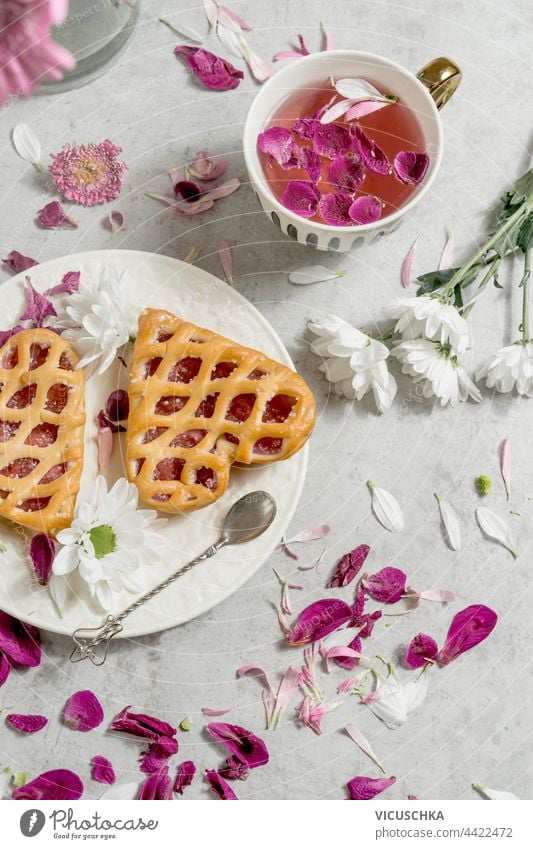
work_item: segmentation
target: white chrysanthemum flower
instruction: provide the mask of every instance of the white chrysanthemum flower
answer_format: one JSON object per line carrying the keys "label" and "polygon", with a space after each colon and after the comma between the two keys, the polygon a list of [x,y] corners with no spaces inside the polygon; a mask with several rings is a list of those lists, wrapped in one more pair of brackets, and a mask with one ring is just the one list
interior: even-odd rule
{"label": "white chrysanthemum flower", "polygon": [[494,388],[501,393],[506,393],[516,389],[517,393],[524,396],[533,397],[533,342],[523,342],[519,341],[498,350],[488,362],[477,371],[476,379],[485,380],[488,388]]}
{"label": "white chrysanthemum flower", "polygon": [[454,353],[462,353],[470,346],[470,336],[468,324],[455,307],[437,295],[423,295],[419,297],[408,297],[402,298],[384,307],[384,316],[398,320],[394,331],[401,333],[403,338],[408,339],[426,338],[432,340],[451,345]]}
{"label": "white chrysanthemum flower", "polygon": [[78,570],[78,574],[88,585],[91,595],[96,597],[103,608],[110,611],[113,601],[113,593],[119,593],[123,591],[138,592],[143,588],[138,575],[140,567],[154,562],[157,558],[156,550],[163,542],[157,531],[165,522],[158,519],[155,510],[137,510],[138,495],[136,487],[124,478],[119,478],[108,493],[106,480],[101,475],[96,480],[94,500],[79,504],[76,517],[69,528],[61,531],[56,538],[63,546],[56,555],[53,566],[54,575],[63,576]]}
{"label": "white chrysanthemum flower", "polygon": [[414,378],[416,382],[421,384],[424,397],[428,398],[435,396],[439,398],[442,407],[449,403],[454,406],[460,401],[465,401],[470,397],[477,402],[481,401],[481,394],[463,367],[452,352],[450,344],[444,344],[426,339],[403,340],[391,351],[391,355],[397,358],[402,365],[402,371]]}
{"label": "white chrysanthemum flower", "polygon": [[311,350],[324,359],[319,368],[333,385],[335,393],[350,399],[360,400],[368,392],[372,390],[378,411],[382,413],[389,409],[395,396],[397,387],[393,376],[389,374],[386,363],[390,350],[381,342],[373,339],[338,317],[330,315],[327,319],[317,322],[309,322],[308,327],[318,337],[311,345]]}
{"label": "white chrysanthemum flower", "polygon": [[70,296],[64,308],[68,317],[55,324],[66,328],[63,335],[71,342],[82,357],[77,368],[82,368],[96,360],[100,360],[96,373],[101,374],[111,365],[119,350],[136,333],[138,310],[130,302],[126,284],[123,279],[124,273],[116,275],[112,269],[105,269],[99,279],[94,279],[88,284],[82,283],[79,290]]}

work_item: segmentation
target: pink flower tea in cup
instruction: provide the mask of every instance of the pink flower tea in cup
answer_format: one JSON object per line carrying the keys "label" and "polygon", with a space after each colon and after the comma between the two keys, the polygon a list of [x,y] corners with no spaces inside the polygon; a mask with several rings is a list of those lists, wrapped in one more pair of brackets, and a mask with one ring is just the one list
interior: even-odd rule
{"label": "pink flower tea in cup", "polygon": [[265,177],[273,194],[288,210],[304,218],[332,226],[353,226],[372,223],[392,214],[408,202],[425,176],[429,165],[422,129],[414,111],[392,93],[376,89],[371,82],[360,79],[330,80],[294,92],[278,107],[257,139],[258,154]]}

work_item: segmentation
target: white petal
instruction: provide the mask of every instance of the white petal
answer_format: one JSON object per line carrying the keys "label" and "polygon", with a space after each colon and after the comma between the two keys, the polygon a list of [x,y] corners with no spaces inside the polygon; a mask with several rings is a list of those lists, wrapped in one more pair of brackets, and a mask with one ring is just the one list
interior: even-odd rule
{"label": "white petal", "polygon": [[57,575],[65,575],[71,573],[79,566],[80,560],[80,552],[77,545],[67,545],[61,549],[56,555],[53,564],[53,572]]}
{"label": "white petal", "polygon": [[390,99],[385,96],[381,92],[368,82],[361,78],[343,78],[335,82],[336,91],[343,97],[356,101],[373,99],[378,100],[383,100]]}
{"label": "white petal", "polygon": [[357,100],[348,99],[344,99],[334,104],[326,110],[323,113],[320,118],[320,123],[324,125],[334,122],[344,115],[350,108],[358,102]]}
{"label": "white petal", "polygon": [[299,285],[305,285],[315,283],[328,281],[343,276],[345,272],[342,270],[332,270],[319,265],[313,266],[305,266],[290,273],[288,278],[291,283]]}
{"label": "white petal", "polygon": [[440,499],[436,496],[448,542],[450,547],[455,551],[461,549],[461,534],[460,527],[457,515],[453,507],[445,500]]}
{"label": "white petal", "polygon": [[63,617],[66,605],[68,600],[72,594],[70,586],[67,579],[61,575],[52,574],[48,583],[48,590],[57,608],[60,617]]}
{"label": "white petal", "polygon": [[34,130],[25,123],[18,123],[13,130],[12,137],[13,145],[16,151],[21,158],[42,170],[41,155],[41,145]]}
{"label": "white petal", "polygon": [[219,40],[222,45],[229,53],[238,58],[242,57],[239,34],[223,26],[219,23],[217,26],[217,35]]}
{"label": "white petal", "polygon": [[139,792],[139,784],[134,782],[117,785],[117,783],[99,797],[100,800],[136,800]]}
{"label": "white petal", "polygon": [[483,507],[476,508],[476,516],[479,524],[483,532],[489,537],[498,542],[510,551],[515,558],[518,556],[509,528],[505,521],[488,509]]}
{"label": "white petal", "polygon": [[401,532],[404,527],[404,517],[401,509],[397,501],[391,493],[375,485],[373,481],[367,481],[372,494],[372,508],[375,515],[378,520],[385,528],[391,532]]}
{"label": "white petal", "polygon": [[506,791],[501,791],[492,789],[480,784],[473,784],[472,787],[477,790],[482,794],[489,800],[518,800],[519,798],[514,794],[510,792]]}

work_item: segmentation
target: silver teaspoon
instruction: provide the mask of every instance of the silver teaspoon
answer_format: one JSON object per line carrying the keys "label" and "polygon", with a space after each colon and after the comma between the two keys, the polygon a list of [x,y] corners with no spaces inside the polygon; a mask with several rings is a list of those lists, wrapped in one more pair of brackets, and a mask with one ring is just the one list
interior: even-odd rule
{"label": "silver teaspoon", "polygon": [[[232,506],[226,515],[220,535],[218,540],[193,560],[181,567],[166,579],[140,597],[117,615],[109,615],[99,628],[79,628],[71,635],[75,645],[70,657],[72,663],[88,659],[95,665],[99,666],[103,664],[107,657],[110,640],[123,630],[122,622],[129,615],[161,592],[199,563],[211,557],[224,547],[248,542],[263,534],[270,526],[276,515],[276,502],[270,494],[264,491],[254,491],[243,496]],[[102,652],[98,655],[94,650],[102,644]]]}

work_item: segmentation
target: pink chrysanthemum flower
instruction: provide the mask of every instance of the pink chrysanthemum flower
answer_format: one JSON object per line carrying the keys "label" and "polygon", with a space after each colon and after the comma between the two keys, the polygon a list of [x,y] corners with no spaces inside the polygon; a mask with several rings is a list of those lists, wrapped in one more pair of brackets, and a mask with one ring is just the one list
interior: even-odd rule
{"label": "pink chrysanthemum flower", "polygon": [[11,96],[28,96],[42,80],[61,80],[64,72],[72,69],[76,63],[74,57],[62,46],[54,42],[51,36],[51,25],[63,22],[68,10],[68,0],[1,0],[0,5],[0,105],[5,105]]}
{"label": "pink chrysanthemum flower", "polygon": [[66,199],[88,206],[102,203],[115,199],[122,189],[122,175],[127,168],[126,164],[117,158],[123,150],[107,139],[98,144],[78,145],[68,142],[58,154],[52,154],[53,162],[50,169],[54,183]]}

